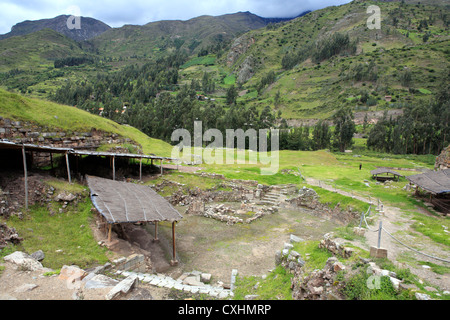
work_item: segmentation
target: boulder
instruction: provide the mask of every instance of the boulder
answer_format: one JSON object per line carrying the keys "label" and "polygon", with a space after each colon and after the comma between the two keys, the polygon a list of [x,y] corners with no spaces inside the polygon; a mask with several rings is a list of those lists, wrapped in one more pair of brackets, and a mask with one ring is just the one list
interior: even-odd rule
{"label": "boulder", "polygon": [[45,256],[44,252],[41,250],[39,250],[31,254],[31,257],[38,261],[40,261],[44,260]]}
{"label": "boulder", "polygon": [[5,257],[4,258],[5,261],[10,262],[18,266],[19,269],[26,271],[35,271],[42,270],[44,269],[41,263],[33,258],[29,255],[25,253],[20,251],[17,251]]}
{"label": "boulder", "polygon": [[64,265],[61,269],[58,279],[63,280],[67,280],[70,282],[80,281],[85,277],[87,276],[87,272],[80,268],[76,266],[70,266]]}
{"label": "boulder", "polygon": [[130,275],[130,276],[118,283],[105,297],[106,300],[111,300],[116,299],[123,295],[125,295],[135,286],[138,281],[138,279],[137,275]]}

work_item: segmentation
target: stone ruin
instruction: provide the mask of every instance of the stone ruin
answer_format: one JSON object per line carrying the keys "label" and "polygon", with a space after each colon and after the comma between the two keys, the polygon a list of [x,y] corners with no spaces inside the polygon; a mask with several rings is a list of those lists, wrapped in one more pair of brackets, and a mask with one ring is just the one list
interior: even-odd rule
{"label": "stone ruin", "polygon": [[[237,223],[244,223],[249,224],[258,219],[266,215],[271,214],[278,212],[278,209],[274,207],[257,206],[251,203],[250,204],[242,203],[240,209],[236,210],[223,204],[210,206],[206,209],[203,210],[203,216],[224,222],[228,225],[233,225]],[[247,218],[242,217],[250,213],[251,217]]]}

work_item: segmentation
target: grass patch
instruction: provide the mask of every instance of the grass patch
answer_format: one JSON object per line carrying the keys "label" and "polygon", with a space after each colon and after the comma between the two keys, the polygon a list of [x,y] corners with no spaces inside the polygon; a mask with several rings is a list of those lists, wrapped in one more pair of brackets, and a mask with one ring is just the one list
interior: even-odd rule
{"label": "grass patch", "polygon": [[11,217],[8,221],[8,225],[15,228],[23,239],[25,240],[14,249],[24,251],[30,254],[38,250],[42,250],[46,256],[43,262],[43,266],[55,269],[61,268],[64,265],[76,265],[82,268],[86,268],[98,264],[103,264],[108,261],[106,248],[99,247],[93,236],[93,232],[89,226],[92,221],[92,215],[91,211],[92,205],[90,199],[86,198],[84,202],[78,203],[77,207],[72,207],[66,212],[51,216],[47,208],[35,206],[31,208],[28,214],[21,220],[16,217]]}
{"label": "grass patch", "polygon": [[258,295],[258,300],[292,300],[291,283],[291,278],[294,276],[281,266],[277,266],[271,273],[269,273],[265,279],[256,276],[246,277],[240,277],[238,274],[236,281],[236,288],[234,292],[234,300],[244,300],[246,295]]}
{"label": "grass patch", "polygon": [[190,60],[181,66],[180,68],[183,69],[189,68],[189,67],[197,65],[206,65],[204,66],[210,65],[214,65],[214,64],[216,60],[216,56],[214,55],[207,55],[209,56],[197,57],[196,57]]}

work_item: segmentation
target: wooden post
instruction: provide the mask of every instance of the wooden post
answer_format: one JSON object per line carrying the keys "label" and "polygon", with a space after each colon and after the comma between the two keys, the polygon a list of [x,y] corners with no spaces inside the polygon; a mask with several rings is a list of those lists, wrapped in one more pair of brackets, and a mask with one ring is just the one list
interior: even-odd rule
{"label": "wooden post", "polygon": [[66,165],[67,169],[68,179],[69,183],[73,183],[71,181],[70,168],[68,154],[68,152],[66,152],[65,155],[66,161]]}
{"label": "wooden post", "polygon": [[160,172],[162,176],[163,174],[163,169],[162,158],[160,161]]}
{"label": "wooden post", "polygon": [[24,178],[25,196],[25,206],[28,211],[28,191],[27,174],[26,156],[25,149],[25,148],[23,145],[22,150],[23,158],[24,174]]}
{"label": "wooden post", "polygon": [[109,224],[108,237],[108,242],[111,242],[111,238],[112,224]]}
{"label": "wooden post", "polygon": [[155,221],[155,236],[153,240],[155,242],[159,241],[158,236],[158,223],[159,222]]}
{"label": "wooden post", "polygon": [[174,220],[172,223],[172,231],[173,249],[173,259],[170,264],[173,266],[174,266],[178,264],[178,261],[176,259],[176,248],[175,231],[175,226],[176,222]]}
{"label": "wooden post", "polygon": [[53,157],[51,151],[50,153],[50,157],[51,167],[52,172],[53,170]]}
{"label": "wooden post", "polygon": [[113,174],[113,179],[115,182],[115,156],[113,156],[112,159]]}
{"label": "wooden post", "polygon": [[140,181],[142,181],[142,158],[140,158]]}
{"label": "wooden post", "polygon": [[381,241],[382,225],[382,221],[380,221],[378,233],[378,248],[380,248]]}

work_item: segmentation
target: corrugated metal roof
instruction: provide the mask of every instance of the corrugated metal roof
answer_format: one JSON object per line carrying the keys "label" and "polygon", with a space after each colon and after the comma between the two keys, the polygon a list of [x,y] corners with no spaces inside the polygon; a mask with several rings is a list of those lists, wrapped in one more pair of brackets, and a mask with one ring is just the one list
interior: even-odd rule
{"label": "corrugated metal roof", "polygon": [[178,159],[171,158],[152,155],[134,154],[127,154],[107,152],[101,152],[85,150],[75,150],[71,148],[61,148],[49,146],[41,145],[28,144],[16,143],[6,140],[0,140],[0,148],[7,149],[22,149],[22,147],[29,151],[43,152],[58,153],[66,153],[82,155],[103,156],[127,157],[128,158],[166,160],[173,161]]}
{"label": "corrugated metal roof", "polygon": [[28,150],[32,151],[41,152],[64,153],[73,151],[73,149],[69,148],[58,148],[49,146],[45,146],[30,144],[24,144],[16,143],[5,140],[0,140],[0,148],[9,149],[21,149],[24,147]]}
{"label": "corrugated metal roof", "polygon": [[137,184],[110,180],[93,176],[86,176],[87,181],[91,192],[91,198],[96,208],[105,218],[110,223],[123,223],[144,222],[167,221],[174,222],[182,219],[181,214],[165,199],[149,187]]}
{"label": "corrugated metal roof", "polygon": [[450,192],[450,168],[445,170],[437,171],[432,171],[425,173],[417,175],[407,176],[406,178],[412,183],[418,186],[423,189],[431,192],[435,194],[448,193]]}
{"label": "corrugated metal roof", "polygon": [[373,175],[376,175],[386,173],[388,173],[399,176],[404,176],[399,173],[393,170],[386,168],[378,168],[376,169],[371,171],[372,176]]}

